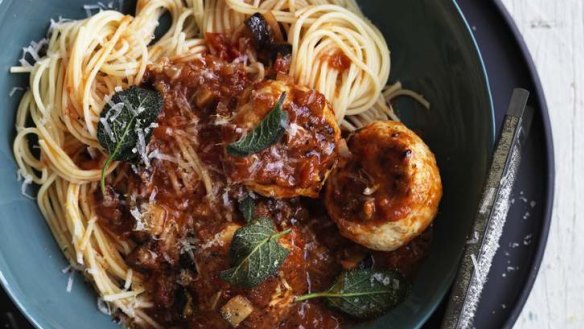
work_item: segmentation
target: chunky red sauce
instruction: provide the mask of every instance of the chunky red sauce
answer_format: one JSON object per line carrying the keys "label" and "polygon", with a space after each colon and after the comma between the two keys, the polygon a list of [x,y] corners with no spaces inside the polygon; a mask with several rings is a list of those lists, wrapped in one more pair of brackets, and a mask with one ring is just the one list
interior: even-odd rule
{"label": "chunky red sauce", "polygon": [[327,60],[329,64],[331,67],[340,71],[343,72],[349,68],[351,64],[351,60],[346,56],[342,50],[338,49],[331,54],[332,55],[327,55]]}
{"label": "chunky red sauce", "polygon": [[[375,263],[385,267],[396,268],[406,274],[410,273],[424,254],[428,243],[427,235],[392,253],[374,253],[340,236],[337,228],[326,214],[321,200],[304,198],[276,199],[257,196],[255,215],[270,217],[279,229],[292,228],[292,233],[282,238],[282,242],[290,251],[278,275],[249,290],[231,286],[218,277],[218,273],[229,268],[229,246],[233,232],[244,223],[236,202],[246,194],[245,185],[231,182],[225,171],[225,124],[222,118],[231,117],[249,92],[253,77],[248,76],[243,65],[226,63],[235,55],[228,50],[218,49],[219,56],[207,55],[198,60],[186,63],[164,62],[151,66],[144,82],[164,95],[164,107],[149,147],[162,154],[179,158],[170,160],[161,156],[151,159],[150,167],[133,168],[126,163],[108,183],[108,194],[104,199],[98,190],[95,195],[100,223],[116,236],[132,241],[136,247],[125,259],[143,278],[155,304],[147,312],[165,327],[196,328],[230,328],[230,324],[221,317],[220,310],[231,298],[241,294],[252,303],[254,311],[240,324],[240,328],[296,328],[317,329],[340,328],[352,320],[331,310],[317,299],[295,304],[293,296],[327,289],[342,269]],[[316,174],[320,180],[333,163],[333,158],[323,158],[324,149],[334,148],[334,142],[326,138],[332,134],[323,122],[316,121],[309,124],[322,128],[320,141],[307,140],[305,146],[299,145],[297,150],[306,154],[295,158],[295,168],[305,168],[288,172],[269,172],[268,177],[257,177],[271,182],[283,177],[283,185],[289,184],[288,180],[306,180]],[[303,111],[321,112],[327,100],[306,92],[294,92],[290,95],[298,105],[289,109],[294,120],[311,120]],[[208,191],[197,175],[180,159],[182,152],[189,148],[198,155],[212,182],[212,191]],[[133,214],[136,210],[148,213],[152,224],[146,228],[137,230],[139,223]],[[316,152],[315,160],[310,160],[310,151]]]}
{"label": "chunky red sauce", "polygon": [[211,54],[221,59],[231,62],[237,59],[243,61],[248,54],[251,48],[251,42],[250,38],[246,37],[233,38],[232,36],[224,33],[217,33],[207,32],[205,35],[205,40],[209,48]]}

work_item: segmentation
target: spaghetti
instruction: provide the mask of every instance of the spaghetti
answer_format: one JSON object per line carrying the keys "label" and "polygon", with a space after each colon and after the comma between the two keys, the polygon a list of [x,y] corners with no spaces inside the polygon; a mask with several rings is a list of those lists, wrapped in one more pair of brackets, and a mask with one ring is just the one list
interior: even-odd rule
{"label": "spaghetti", "polygon": [[[265,1],[215,0],[138,0],[134,17],[111,10],[105,10],[83,20],[65,20],[52,23],[46,40],[27,49],[35,64],[24,61],[10,72],[30,74],[29,87],[19,105],[16,120],[17,135],[14,142],[14,154],[25,182],[40,185],[36,201],[56,240],[73,267],[81,271],[95,287],[99,295],[101,305],[119,311],[128,322],[147,327],[162,328],[163,324],[148,311],[154,304],[144,276],[128,265],[126,258],[137,245],[132,240],[120,238],[102,225],[95,205],[94,192],[99,189],[100,167],[105,161],[104,151],[97,139],[97,132],[101,111],[116,91],[143,83],[148,73],[149,65],[170,60],[174,63],[188,63],[210,52],[210,44],[206,37],[209,33],[236,35],[246,18],[258,12],[276,21],[292,48],[290,75],[295,83],[317,90],[330,100],[337,120],[345,130],[351,131],[377,120],[397,119],[389,103],[390,99],[402,95],[417,97],[428,108],[426,101],[417,94],[401,89],[401,85],[386,87],[390,71],[390,54],[385,40],[377,28],[365,18],[354,0],[269,0]],[[194,190],[202,184],[208,198],[219,197],[222,185],[215,181],[217,168],[206,165],[200,157],[193,135],[187,128],[176,133],[165,150],[155,150],[146,155],[147,160],[163,162],[175,191]],[[245,72],[263,80],[267,69],[252,51],[242,56]],[[113,185],[125,179],[129,168],[115,162],[105,170]],[[154,33],[164,12],[171,15],[171,26],[162,37],[154,40]],[[156,199],[157,189],[151,189],[142,197]],[[194,126],[198,118],[185,116],[185,120]],[[38,54],[44,46],[47,54]]]}

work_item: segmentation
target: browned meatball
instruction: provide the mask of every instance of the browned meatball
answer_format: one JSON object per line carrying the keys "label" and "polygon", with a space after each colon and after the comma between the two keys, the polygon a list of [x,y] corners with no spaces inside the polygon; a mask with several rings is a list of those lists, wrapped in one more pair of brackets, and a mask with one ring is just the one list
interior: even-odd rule
{"label": "browned meatball", "polygon": [[242,183],[252,190],[267,197],[286,198],[301,196],[316,198],[328,174],[337,161],[337,144],[340,138],[340,130],[331,107],[322,94],[313,90],[281,81],[264,81],[256,84],[243,95],[236,114],[227,127],[227,140],[231,142],[250,132],[271,111],[282,94],[287,92],[282,108],[288,115],[289,122],[283,136],[277,143],[258,153],[243,157],[226,155],[224,165],[228,176],[233,182]]}
{"label": "browned meatball", "polygon": [[350,137],[348,144],[351,156],[343,160],[331,175],[327,184],[325,203],[328,212],[339,228],[342,235],[362,245],[374,250],[389,251],[394,250],[407,243],[424,231],[436,215],[442,194],[442,187],[440,175],[434,156],[425,143],[413,132],[400,123],[389,121],[387,122],[375,122],[363,128]]}

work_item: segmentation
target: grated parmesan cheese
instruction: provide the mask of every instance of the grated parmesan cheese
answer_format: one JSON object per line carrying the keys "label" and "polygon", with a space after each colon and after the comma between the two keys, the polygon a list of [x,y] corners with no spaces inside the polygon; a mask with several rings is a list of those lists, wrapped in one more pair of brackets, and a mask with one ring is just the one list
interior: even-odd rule
{"label": "grated parmesan cheese", "polygon": [[280,160],[278,160],[276,161],[267,163],[265,167],[265,170],[270,172],[277,171],[281,171],[284,167],[284,162]]}
{"label": "grated parmesan cheese", "polygon": [[159,127],[158,123],[154,122],[149,125],[149,126],[144,129],[146,130],[144,130],[147,135],[150,131],[151,130],[156,128]]}
{"label": "grated parmesan cheese", "polygon": [[89,5],[85,4],[87,5],[83,5],[83,9],[86,11],[86,15],[87,17],[91,17],[93,15],[92,10],[98,10],[101,8],[97,5]]}
{"label": "grated parmesan cheese", "polygon": [[216,74],[211,70],[207,68],[201,70],[201,75],[205,78],[209,80],[212,80],[217,78]]}
{"label": "grated parmesan cheese", "polygon": [[70,293],[72,291],[72,287],[73,287],[75,271],[74,270],[70,270],[68,280],[66,289],[67,293]]}
{"label": "grated parmesan cheese", "polygon": [[224,190],[224,193],[222,195],[222,200],[223,204],[225,207],[229,207],[230,205],[229,195],[230,187],[226,187]]}
{"label": "grated parmesan cheese", "polygon": [[57,21],[51,18],[50,21],[50,25],[47,34],[48,36],[52,35],[53,32],[60,27],[65,23],[72,22],[72,20],[67,18],[64,18],[61,16],[60,15]]}
{"label": "grated parmesan cheese", "polygon": [[149,197],[149,203],[152,204],[155,202],[156,194],[157,196],[158,191],[157,187],[154,187],[154,188]]}
{"label": "grated parmesan cheese", "polygon": [[372,187],[366,187],[362,193],[364,195],[369,196],[376,192],[380,186],[376,185]]}
{"label": "grated parmesan cheese", "polygon": [[136,224],[133,230],[136,231],[144,231],[147,229],[143,214],[140,211],[137,207],[133,207],[130,211],[131,215],[133,216],[136,221]]}
{"label": "grated parmesan cheese", "polygon": [[289,136],[293,138],[294,137],[301,131],[304,131],[304,128],[301,126],[293,122],[291,122],[287,129]]}
{"label": "grated parmesan cheese", "polygon": [[139,128],[139,124],[138,123],[138,128],[134,129],[138,137],[137,151],[142,159],[146,167],[146,168],[150,168],[150,163],[146,148],[147,148],[147,145],[145,139],[145,133],[143,129]]}
{"label": "grated parmesan cheese", "polygon": [[257,154],[253,154],[252,157],[253,161],[250,166],[249,171],[251,175],[255,175],[261,163]]}
{"label": "grated parmesan cheese", "polygon": [[24,91],[24,88],[20,87],[14,87],[9,94],[9,97],[13,97],[16,92],[19,91]]}
{"label": "grated parmesan cheese", "polygon": [[111,309],[108,303],[104,302],[104,300],[103,299],[98,297],[97,300],[97,307],[100,312],[105,314],[107,315],[111,315],[112,313]]}
{"label": "grated parmesan cheese", "polygon": [[184,239],[183,239],[178,242],[179,244],[179,248],[180,254],[186,254],[190,257],[193,262],[195,261],[195,257],[194,252],[196,248],[195,247],[196,242],[197,242],[196,238],[192,237],[188,237]]}
{"label": "grated parmesan cheese", "polygon": [[162,153],[158,150],[154,150],[148,154],[148,159],[157,159],[163,161],[167,161],[175,163],[178,163],[178,160],[174,157],[167,154]]}
{"label": "grated parmesan cheese", "polygon": [[110,99],[105,100],[110,107],[110,111],[106,114],[106,119],[110,122],[115,122],[118,117],[121,113],[124,107],[124,103],[120,102],[121,103],[113,103]]}
{"label": "grated parmesan cheese", "polygon": [[158,258],[158,254],[151,250],[148,250],[148,251],[150,255],[153,259],[157,259]]}
{"label": "grated parmesan cheese", "polygon": [[335,144],[331,143],[328,143],[326,149],[324,151],[325,154],[328,155],[332,154],[334,152],[335,148]]}
{"label": "grated parmesan cheese", "polygon": [[[138,167],[134,164],[131,164],[131,168],[134,173],[137,174],[139,173]],[[134,153],[136,153],[134,148],[132,151]]]}
{"label": "grated parmesan cheese", "polygon": [[114,143],[116,142],[115,135],[114,135],[110,125],[109,124],[106,118],[100,118],[99,120],[102,124],[111,141]]}
{"label": "grated parmesan cheese", "polygon": [[237,64],[241,63],[242,64],[246,67],[249,59],[249,56],[245,54],[243,54],[234,59],[232,63]]}
{"label": "grated parmesan cheese", "polygon": [[[48,39],[44,38],[39,41],[31,41],[27,47],[22,48],[23,52],[22,57],[18,60],[22,67],[31,68],[37,62],[41,59],[40,53],[43,47],[48,45]],[[32,58],[33,62],[31,63],[26,57]]]}
{"label": "grated parmesan cheese", "polygon": [[94,11],[97,13],[104,11],[111,10],[115,10],[122,11],[124,1],[122,0],[118,0],[117,7],[115,6],[115,2],[113,1],[108,2],[107,4],[102,2],[97,2],[97,4],[85,4],[83,5],[83,9],[85,10],[87,17],[90,17],[94,15]]}
{"label": "grated parmesan cheese", "polygon": [[129,269],[126,274],[126,276],[124,286],[124,290],[128,290],[131,286],[132,283],[133,273],[132,269]]}
{"label": "grated parmesan cheese", "polygon": [[99,152],[97,148],[90,146],[88,147],[87,148],[87,152],[91,158],[92,159],[97,159],[99,156]]}
{"label": "grated parmesan cheese", "polygon": [[33,200],[35,199],[35,197],[27,193],[28,187],[28,186],[32,184],[33,180],[32,174],[31,176],[30,174],[23,172],[20,168],[17,172],[17,180],[20,181],[22,180],[21,190],[21,194],[26,197]]}
{"label": "grated parmesan cheese", "polygon": [[208,241],[199,247],[203,250],[213,247],[220,246],[224,246],[232,241],[233,236],[236,230],[242,226],[232,223],[230,223],[224,228],[219,232],[214,235],[212,239],[208,240]]}
{"label": "grated parmesan cheese", "polygon": [[372,286],[375,282],[376,281],[380,283],[384,286],[389,286],[390,283],[392,283],[392,281],[390,277],[382,273],[374,273],[370,279],[371,283]]}

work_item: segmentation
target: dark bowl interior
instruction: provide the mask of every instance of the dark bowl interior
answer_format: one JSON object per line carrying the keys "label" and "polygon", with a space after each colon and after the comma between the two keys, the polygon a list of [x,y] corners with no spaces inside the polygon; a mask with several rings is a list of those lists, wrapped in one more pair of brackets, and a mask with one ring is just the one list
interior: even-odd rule
{"label": "dark bowl interior", "polygon": [[[427,111],[408,99],[400,99],[395,104],[401,119],[422,136],[436,154],[444,182],[444,196],[435,226],[433,246],[414,281],[413,291],[407,301],[380,319],[363,324],[358,328],[415,328],[421,326],[446,293],[453,279],[478,200],[493,139],[493,114],[490,96],[481,59],[471,34],[456,4],[448,0],[393,1],[362,1],[364,12],[383,32],[392,51],[392,66],[391,81],[402,81],[405,87],[421,92],[432,104],[431,110]],[[0,50],[0,65],[4,73],[0,75],[1,110],[0,160],[0,280],[9,294],[28,318],[40,328],[117,328],[108,316],[97,312],[96,298],[90,286],[83,283],[79,274],[70,294],[66,292],[68,277],[60,271],[67,266],[35,203],[20,194],[20,183],[16,181],[16,166],[11,152],[14,135],[14,119],[20,93],[7,97],[15,86],[25,87],[29,76],[8,74],[9,67],[17,63],[22,47],[43,37],[50,18],[66,17],[73,18],[85,17],[82,5],[88,1],[54,0],[6,0],[0,3],[0,39],[5,41]]]}

